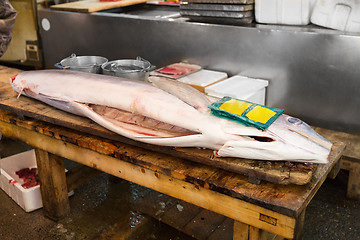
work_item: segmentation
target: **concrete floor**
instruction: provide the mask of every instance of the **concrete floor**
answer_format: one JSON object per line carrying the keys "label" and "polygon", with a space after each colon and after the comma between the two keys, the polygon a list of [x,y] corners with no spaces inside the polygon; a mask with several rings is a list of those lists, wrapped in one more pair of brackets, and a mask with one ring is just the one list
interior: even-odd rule
{"label": "concrete floor", "polygon": [[[44,216],[42,208],[27,214],[20,207],[0,189],[0,240],[47,239],[72,239],[76,240],[89,239],[157,239],[187,240],[192,238],[136,212],[132,208],[133,202],[150,190],[106,174],[101,174],[75,191],[74,195],[70,198],[71,212],[67,217],[57,222],[52,221]],[[347,172],[341,171],[335,180],[327,180],[316,195],[307,208],[303,239],[349,239],[353,240],[360,239],[360,201],[350,200],[345,197],[346,192]],[[3,138],[0,144],[0,155],[4,157],[29,149],[28,146],[12,140]],[[73,163],[65,162],[66,166],[70,169]]]}

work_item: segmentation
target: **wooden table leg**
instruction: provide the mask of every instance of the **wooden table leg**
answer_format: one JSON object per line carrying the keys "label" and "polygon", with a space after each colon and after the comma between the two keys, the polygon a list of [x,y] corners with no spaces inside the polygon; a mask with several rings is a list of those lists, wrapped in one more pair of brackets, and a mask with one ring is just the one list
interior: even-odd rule
{"label": "wooden table leg", "polygon": [[360,200],[360,160],[358,159],[351,159],[343,158],[341,164],[341,169],[344,169],[349,171],[349,176],[347,190],[347,197],[351,199],[356,199]]}
{"label": "wooden table leg", "polygon": [[305,215],[306,207],[297,218],[296,221],[295,231],[294,238],[295,239],[302,239],[304,223],[305,221]]}
{"label": "wooden table leg", "polygon": [[349,177],[347,191],[347,197],[351,199],[360,199],[360,164],[357,164],[359,165],[355,167],[349,171]]}
{"label": "wooden table leg", "polygon": [[249,236],[249,225],[242,223],[238,221],[234,220],[234,227],[233,240],[247,240]]}
{"label": "wooden table leg", "polygon": [[328,178],[333,179],[335,179],[340,170],[341,164],[342,159],[339,159],[339,160],[332,169],[329,173],[328,176]]}
{"label": "wooden table leg", "polygon": [[47,152],[40,149],[35,149],[39,177],[44,211],[45,215],[51,219],[56,221],[67,214],[70,210],[70,207],[68,197],[68,192],[65,173],[64,163],[63,159],[57,156]]}
{"label": "wooden table leg", "polygon": [[250,226],[241,222],[235,220],[234,223],[234,227],[233,240],[281,240],[285,239],[283,237],[267,232],[252,226]]}

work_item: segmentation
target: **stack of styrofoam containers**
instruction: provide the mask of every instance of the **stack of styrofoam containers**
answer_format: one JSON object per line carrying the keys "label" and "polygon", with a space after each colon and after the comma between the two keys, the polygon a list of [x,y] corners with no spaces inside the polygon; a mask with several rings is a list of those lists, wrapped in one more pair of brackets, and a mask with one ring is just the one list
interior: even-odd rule
{"label": "stack of styrofoam containers", "polygon": [[351,32],[360,32],[360,0],[318,0],[315,5],[311,18],[312,23],[317,25],[322,26],[333,29]]}
{"label": "stack of styrofoam containers", "polygon": [[273,24],[298,25],[306,25],[310,23],[310,18],[312,10],[315,0],[255,0],[255,16],[256,22],[262,23]]}
{"label": "stack of styrofoam containers", "polygon": [[229,78],[209,86],[205,88],[205,93],[212,97],[221,98],[226,96],[255,103],[265,105],[266,92],[266,88],[268,85],[268,81],[266,80],[250,78],[244,76],[236,75]]}
{"label": "stack of styrofoam containers", "polygon": [[24,168],[32,168],[37,167],[36,162],[35,153],[33,149],[29,151],[25,152],[11,156],[6,158],[0,159],[0,187],[21,207],[27,212],[31,212],[42,207],[42,201],[40,189],[40,186],[38,185],[28,189],[23,188],[21,185],[23,182],[16,174],[15,172]]}

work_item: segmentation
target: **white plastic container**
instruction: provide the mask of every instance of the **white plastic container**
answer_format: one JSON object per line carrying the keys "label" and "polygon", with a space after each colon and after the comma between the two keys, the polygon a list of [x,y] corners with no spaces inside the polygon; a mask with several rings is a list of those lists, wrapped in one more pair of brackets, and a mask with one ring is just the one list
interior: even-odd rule
{"label": "white plastic container", "polygon": [[250,78],[243,76],[238,75],[231,77],[222,81],[205,88],[205,93],[213,97],[221,98],[227,96],[238,99],[242,100],[246,100],[258,104],[265,105],[266,92],[266,88],[268,85],[268,81],[266,80]]}
{"label": "white plastic container", "polygon": [[[6,158],[0,159],[0,187],[22,208],[27,212],[33,211],[43,207],[41,195],[40,185],[39,185],[26,189],[21,186],[24,182],[16,174],[17,171],[26,168],[37,168],[35,152],[34,150],[30,150],[25,152],[10,156]],[[72,196],[74,193],[74,191],[70,191],[67,196]],[[67,172],[66,168],[64,172]]]}
{"label": "white plastic container", "polygon": [[0,185],[3,190],[21,207],[27,212],[30,212],[40,208],[43,206],[41,197],[40,186],[38,185],[28,189],[23,188],[21,185],[23,182],[15,173],[15,172],[24,168],[33,168],[37,167],[36,163],[35,152],[34,150],[30,150],[22,153],[11,156],[6,158],[0,159]]}
{"label": "white plastic container", "polygon": [[352,32],[360,32],[360,0],[318,0],[315,5],[313,12],[311,16],[311,22],[314,24],[325,27],[338,30]]}
{"label": "white plastic container", "polygon": [[203,69],[201,70],[183,77],[176,79],[179,81],[187,84],[192,86],[202,92],[204,92],[206,87],[220,81],[225,79],[228,77],[227,73],[223,72],[216,71]]}
{"label": "white plastic container", "polygon": [[273,24],[298,25],[306,25],[310,23],[310,18],[313,6],[315,0],[255,0],[255,16],[256,22],[262,23]]}

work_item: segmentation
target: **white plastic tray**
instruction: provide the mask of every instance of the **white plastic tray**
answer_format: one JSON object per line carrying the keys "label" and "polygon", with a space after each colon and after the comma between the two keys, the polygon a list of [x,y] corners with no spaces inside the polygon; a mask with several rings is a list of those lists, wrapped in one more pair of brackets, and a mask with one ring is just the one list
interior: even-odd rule
{"label": "white plastic tray", "polygon": [[203,69],[201,70],[183,77],[176,79],[179,81],[190,85],[202,92],[204,92],[205,87],[225,79],[228,77],[227,73],[223,72],[216,71]]}

